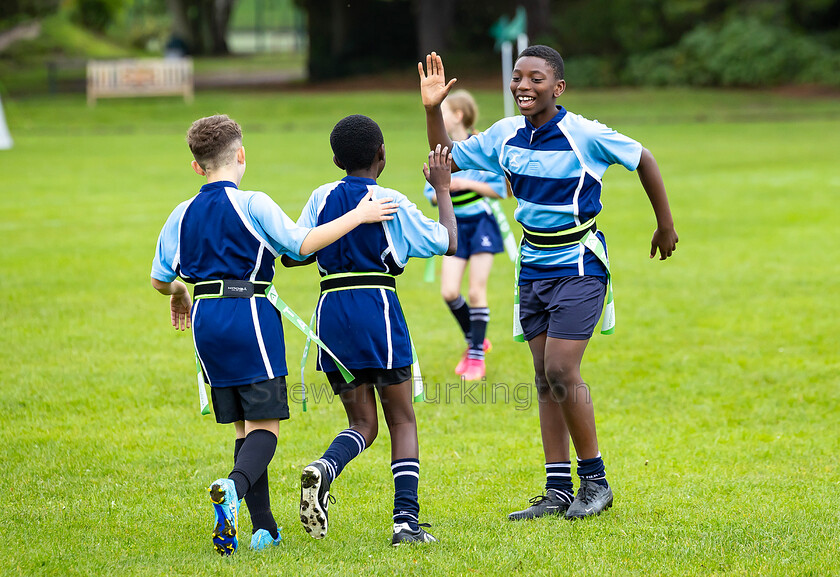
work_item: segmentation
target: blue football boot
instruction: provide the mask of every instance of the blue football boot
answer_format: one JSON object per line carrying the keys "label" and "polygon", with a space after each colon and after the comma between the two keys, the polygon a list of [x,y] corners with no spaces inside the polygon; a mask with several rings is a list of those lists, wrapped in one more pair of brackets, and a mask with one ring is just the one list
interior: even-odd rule
{"label": "blue football boot", "polygon": [[214,482],[208,489],[215,513],[215,523],[212,538],[215,550],[222,556],[232,555],[238,547],[237,533],[238,527],[238,515],[240,504],[233,480],[226,478],[221,478]]}
{"label": "blue football boot", "polygon": [[259,529],[253,533],[250,544],[250,548],[253,550],[263,550],[268,548],[271,546],[275,546],[279,545],[282,539],[280,532],[281,528],[277,527],[277,539],[272,538],[270,532],[265,529]]}

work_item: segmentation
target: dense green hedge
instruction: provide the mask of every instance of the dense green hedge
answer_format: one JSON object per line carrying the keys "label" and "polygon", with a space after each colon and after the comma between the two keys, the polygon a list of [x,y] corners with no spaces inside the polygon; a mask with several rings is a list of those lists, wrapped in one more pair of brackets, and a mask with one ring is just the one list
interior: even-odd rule
{"label": "dense green hedge", "polygon": [[622,77],[627,82],[640,85],[754,86],[768,86],[784,84],[809,83],[840,85],[840,54],[822,45],[812,38],[748,17],[735,17],[718,26],[708,24],[699,26],[684,36],[676,46],[640,55],[631,56]]}

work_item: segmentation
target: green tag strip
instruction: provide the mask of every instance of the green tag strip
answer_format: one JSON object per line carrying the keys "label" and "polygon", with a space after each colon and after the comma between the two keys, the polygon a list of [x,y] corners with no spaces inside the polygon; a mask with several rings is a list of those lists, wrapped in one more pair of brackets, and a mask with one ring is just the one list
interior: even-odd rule
{"label": "green tag strip", "polygon": [[[301,380],[302,406],[303,413],[307,411],[307,403],[305,381],[304,375],[307,361],[312,340],[310,336],[307,334],[302,356],[300,368]],[[309,331],[314,332],[316,320],[316,311],[313,312],[309,325]]]}
{"label": "green tag strip", "polygon": [[414,402],[425,402],[424,386],[418,357],[413,340],[409,333],[410,342],[412,353],[412,384],[413,398]]}
{"label": "green tag strip", "polygon": [[525,342],[523,329],[521,325],[520,316],[520,303],[519,286],[518,282],[521,269],[521,245],[520,245],[515,262],[514,295],[513,336],[513,340],[517,342]]}
{"label": "green tag strip", "polygon": [[313,341],[333,359],[346,382],[350,382],[355,379],[352,374],[344,365],[318,337],[314,330],[300,317],[281,299],[272,283],[266,290],[266,296],[275,308],[309,338]]}
{"label": "green tag strip", "polygon": [[426,258],[423,281],[427,283],[432,283],[435,281],[436,271],[436,258],[432,257],[427,259]]}
{"label": "green tag strip", "polygon": [[606,269],[607,273],[607,292],[601,328],[601,333],[606,335],[613,334],[615,329],[615,311],[612,284],[609,263],[604,244],[596,234],[590,230],[580,242],[596,256],[602,263]]}
{"label": "green tag strip", "polygon": [[489,198],[487,200],[496,219],[502,235],[505,248],[508,255],[512,262],[516,262],[519,254],[518,246],[516,240],[506,216],[503,210],[499,199]]}
{"label": "green tag strip", "polygon": [[195,352],[198,390],[200,405],[200,411],[202,415],[206,415],[210,413],[210,410],[204,382],[202,367],[197,352]]}

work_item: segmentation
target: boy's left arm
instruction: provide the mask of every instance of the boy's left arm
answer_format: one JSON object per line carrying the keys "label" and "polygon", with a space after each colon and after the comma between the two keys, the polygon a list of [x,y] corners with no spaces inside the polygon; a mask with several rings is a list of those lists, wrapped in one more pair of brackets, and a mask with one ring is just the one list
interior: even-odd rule
{"label": "boy's left arm", "polygon": [[657,228],[654,233],[651,242],[650,258],[654,258],[658,250],[660,254],[660,260],[664,260],[672,255],[675,250],[679,238],[676,232],[663,180],[657,163],[651,152],[643,147],[640,160],[637,170],[642,186],[646,192],[654,211],[657,223]]}

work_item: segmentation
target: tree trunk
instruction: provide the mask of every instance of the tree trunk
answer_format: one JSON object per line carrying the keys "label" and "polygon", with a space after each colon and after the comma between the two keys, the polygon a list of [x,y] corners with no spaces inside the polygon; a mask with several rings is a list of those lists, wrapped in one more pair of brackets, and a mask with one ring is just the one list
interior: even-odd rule
{"label": "tree trunk", "polygon": [[439,53],[445,52],[448,47],[449,34],[453,24],[454,7],[457,0],[415,0],[415,6],[417,26],[418,50],[418,58],[422,59],[433,50]]}
{"label": "tree trunk", "polygon": [[213,54],[222,55],[230,54],[226,38],[229,26],[232,9],[235,0],[215,0],[213,35]]}
{"label": "tree trunk", "polygon": [[224,55],[229,54],[226,38],[232,10],[235,0],[166,0],[167,8],[173,19],[173,35],[180,37],[189,47],[191,53],[205,55],[209,54],[218,55]]}
{"label": "tree trunk", "polygon": [[551,35],[551,0],[520,0],[520,4],[525,7],[527,14],[527,31],[529,38],[531,44],[546,42],[546,37]]}
{"label": "tree trunk", "polygon": [[188,15],[187,5],[184,0],[166,0],[167,9],[172,18],[173,26],[172,34],[181,40],[189,47],[191,51],[195,49],[195,38]]}

